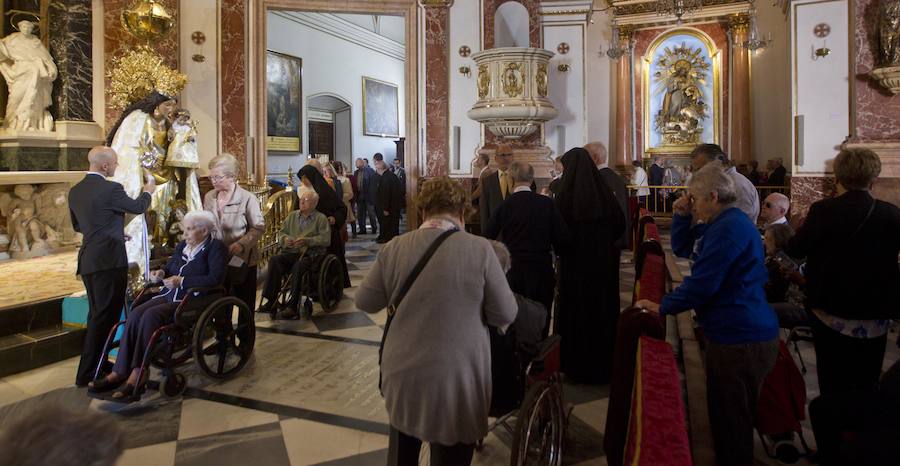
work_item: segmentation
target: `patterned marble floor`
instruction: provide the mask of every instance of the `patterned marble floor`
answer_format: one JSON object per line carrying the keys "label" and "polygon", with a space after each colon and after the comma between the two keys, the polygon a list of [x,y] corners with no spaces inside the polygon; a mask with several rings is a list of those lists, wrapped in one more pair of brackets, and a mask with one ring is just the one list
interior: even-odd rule
{"label": "patterned marble floor", "polygon": [[[114,417],[126,432],[126,452],[118,463],[123,466],[186,465],[242,465],[249,462],[262,465],[381,465],[385,464],[388,426],[382,400],[377,391],[377,350],[386,313],[366,314],[354,308],[351,301],[356,289],[374,262],[379,246],[367,235],[348,243],[347,253],[352,285],[338,308],[327,315],[317,307],[311,320],[271,321],[265,316],[258,316],[256,346],[253,359],[236,379],[220,383],[211,382],[190,365],[183,369],[190,387],[182,398],[166,399],[151,391],[140,403],[124,406],[93,400],[71,384],[77,360],[71,359],[43,368],[0,379],[0,425],[5,425],[39,405],[58,403],[74,408],[98,410]],[[565,400],[573,407],[564,454],[564,465],[606,465],[602,444],[608,398],[608,386],[565,385]],[[502,430],[488,435],[484,449],[475,454],[475,465],[507,465],[511,438]],[[624,255],[619,286],[623,306],[630,302],[634,276],[629,254]],[[814,353],[810,344],[801,343],[801,352],[809,370],[805,377],[810,399],[817,394]],[[776,465],[757,444],[757,465]],[[890,344],[885,366],[900,358],[900,352]],[[807,441],[815,443],[807,421],[803,424]],[[688,262],[678,259],[677,264],[687,274]]]}

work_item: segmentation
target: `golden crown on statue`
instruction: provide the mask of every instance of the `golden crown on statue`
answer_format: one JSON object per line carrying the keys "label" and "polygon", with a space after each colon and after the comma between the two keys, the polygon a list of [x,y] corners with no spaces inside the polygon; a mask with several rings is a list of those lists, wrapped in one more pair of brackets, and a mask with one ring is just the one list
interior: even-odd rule
{"label": "golden crown on statue", "polygon": [[112,107],[121,109],[150,95],[154,90],[166,96],[173,97],[180,93],[188,81],[186,75],[166,65],[163,58],[159,54],[147,47],[141,46],[113,60],[112,67],[108,75],[111,81],[108,93]]}

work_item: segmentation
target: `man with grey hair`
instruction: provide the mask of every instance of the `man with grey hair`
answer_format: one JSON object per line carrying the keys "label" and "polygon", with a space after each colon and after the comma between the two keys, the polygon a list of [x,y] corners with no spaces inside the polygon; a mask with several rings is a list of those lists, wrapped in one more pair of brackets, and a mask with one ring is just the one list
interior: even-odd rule
{"label": "man with grey hair", "polygon": [[736,168],[729,164],[728,158],[720,146],[716,144],[700,144],[691,152],[691,163],[694,174],[709,162],[718,161],[722,163],[726,173],[733,179],[737,190],[737,197],[736,206],[747,215],[754,223],[757,220],[760,210],[759,194],[756,188],[749,179],[737,172]]}
{"label": "man with grey hair", "polygon": [[130,198],[120,183],[106,180],[115,174],[119,157],[111,147],[98,146],[91,149],[88,155],[90,167],[87,175],[69,191],[69,207],[74,229],[83,234],[82,244],[79,250],[77,271],[85,285],[89,306],[87,322],[87,331],[76,377],[76,386],[85,386],[93,380],[94,371],[101,359],[104,343],[113,325],[119,320],[125,301],[128,265],[125,249],[125,214],[141,215],[150,207],[152,194],[156,188],[154,177],[145,171],[145,183],[143,191],[137,199]]}
{"label": "man with grey hair", "polygon": [[[292,273],[291,292],[291,300],[281,316],[288,318],[298,318],[298,306],[301,293],[305,291],[302,286],[303,275],[315,270],[315,264],[318,258],[324,255],[331,240],[331,232],[328,218],[316,209],[319,197],[315,191],[309,190],[302,193],[299,200],[299,210],[293,211],[288,215],[276,236],[280,252],[269,260],[268,273],[262,295],[266,302],[259,307],[260,312],[275,314],[276,299],[284,276],[288,273]],[[304,302],[305,314],[310,317],[312,311],[312,302],[308,299]]]}
{"label": "man with grey hair", "polygon": [[507,170],[513,181],[512,193],[498,207],[487,223],[483,232],[485,237],[492,239],[500,238],[509,250],[511,257],[511,267],[507,275],[512,291],[542,304],[549,310],[552,304],[555,281],[552,254],[559,251],[568,241],[568,232],[564,221],[554,202],[550,198],[535,193],[531,188],[534,178],[534,168],[525,162],[513,162]]}
{"label": "man with grey hair", "polygon": [[603,181],[606,185],[614,194],[621,210],[625,217],[625,228],[621,236],[616,240],[614,244],[619,251],[623,250],[628,248],[628,238],[630,230],[630,225],[631,217],[628,213],[628,189],[624,179],[617,173],[608,167],[608,152],[605,146],[600,142],[592,142],[584,146],[584,147],[597,167]]}
{"label": "man with grey hair", "polygon": [[764,222],[763,228],[767,228],[772,225],[779,224],[784,224],[788,223],[786,215],[790,207],[790,201],[786,195],[779,193],[771,193],[764,201],[761,207],[761,212],[760,217]]}

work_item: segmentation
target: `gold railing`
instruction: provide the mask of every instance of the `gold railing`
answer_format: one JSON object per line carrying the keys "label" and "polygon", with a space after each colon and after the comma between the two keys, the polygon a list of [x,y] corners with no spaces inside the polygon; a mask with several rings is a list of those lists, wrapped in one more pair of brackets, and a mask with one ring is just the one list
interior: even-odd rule
{"label": "gold railing", "polygon": [[289,188],[278,192],[268,197],[267,201],[264,207],[265,232],[260,240],[261,263],[266,263],[269,258],[274,254],[277,243],[277,234],[289,213],[295,210],[299,207],[299,202],[297,194],[295,190]]}
{"label": "gold railing", "polygon": [[[670,217],[672,214],[672,203],[687,188],[684,186],[649,186],[639,187],[635,185],[628,185],[629,193],[630,197],[637,197],[640,206],[647,209],[654,217]],[[790,188],[783,186],[756,186],[761,204],[769,194],[777,192],[788,195]],[[645,196],[637,196],[637,192],[639,188],[649,189],[649,195]],[[674,192],[675,196],[671,196]]]}

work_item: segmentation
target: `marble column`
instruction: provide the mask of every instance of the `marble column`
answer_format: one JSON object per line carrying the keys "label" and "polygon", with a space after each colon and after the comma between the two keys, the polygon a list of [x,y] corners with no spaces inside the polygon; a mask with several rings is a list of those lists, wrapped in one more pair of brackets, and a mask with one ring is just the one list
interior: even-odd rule
{"label": "marble column", "polygon": [[[630,165],[633,157],[633,108],[631,100],[632,78],[632,66],[633,54],[629,52],[620,57],[616,64],[617,76],[616,99],[616,144],[614,149],[615,159],[615,168],[621,173],[625,173]],[[633,31],[631,27],[624,26],[619,29],[619,35],[618,39],[620,47],[630,46],[633,38]]]}
{"label": "marble column", "polygon": [[732,68],[732,89],[731,138],[730,157],[734,164],[749,163],[753,158],[751,151],[750,110],[750,51],[741,45],[747,40],[749,21],[749,15],[741,13],[729,16],[729,36],[731,44]]}
{"label": "marble column", "polygon": [[92,66],[92,13],[90,0],[54,0],[49,3],[48,15],[49,23],[49,50],[58,68],[58,77],[54,84],[53,94],[54,98],[52,112],[57,120],[78,121],[93,121],[92,96],[93,79]]}
{"label": "marble column", "polygon": [[[247,80],[246,70],[247,58],[244,26],[247,20],[247,0],[220,0],[220,6],[220,62],[221,84],[220,88],[221,116],[220,128],[222,150],[235,156],[241,165],[241,178],[255,170],[247,166],[246,148],[247,144],[247,104],[248,100],[246,84]],[[257,179],[264,177],[266,173],[254,173]]]}
{"label": "marble column", "polygon": [[449,102],[448,98],[449,90],[449,10],[454,0],[420,0],[420,4],[425,8],[425,88],[426,110],[425,126],[426,156],[425,177],[446,176],[449,171]]}

